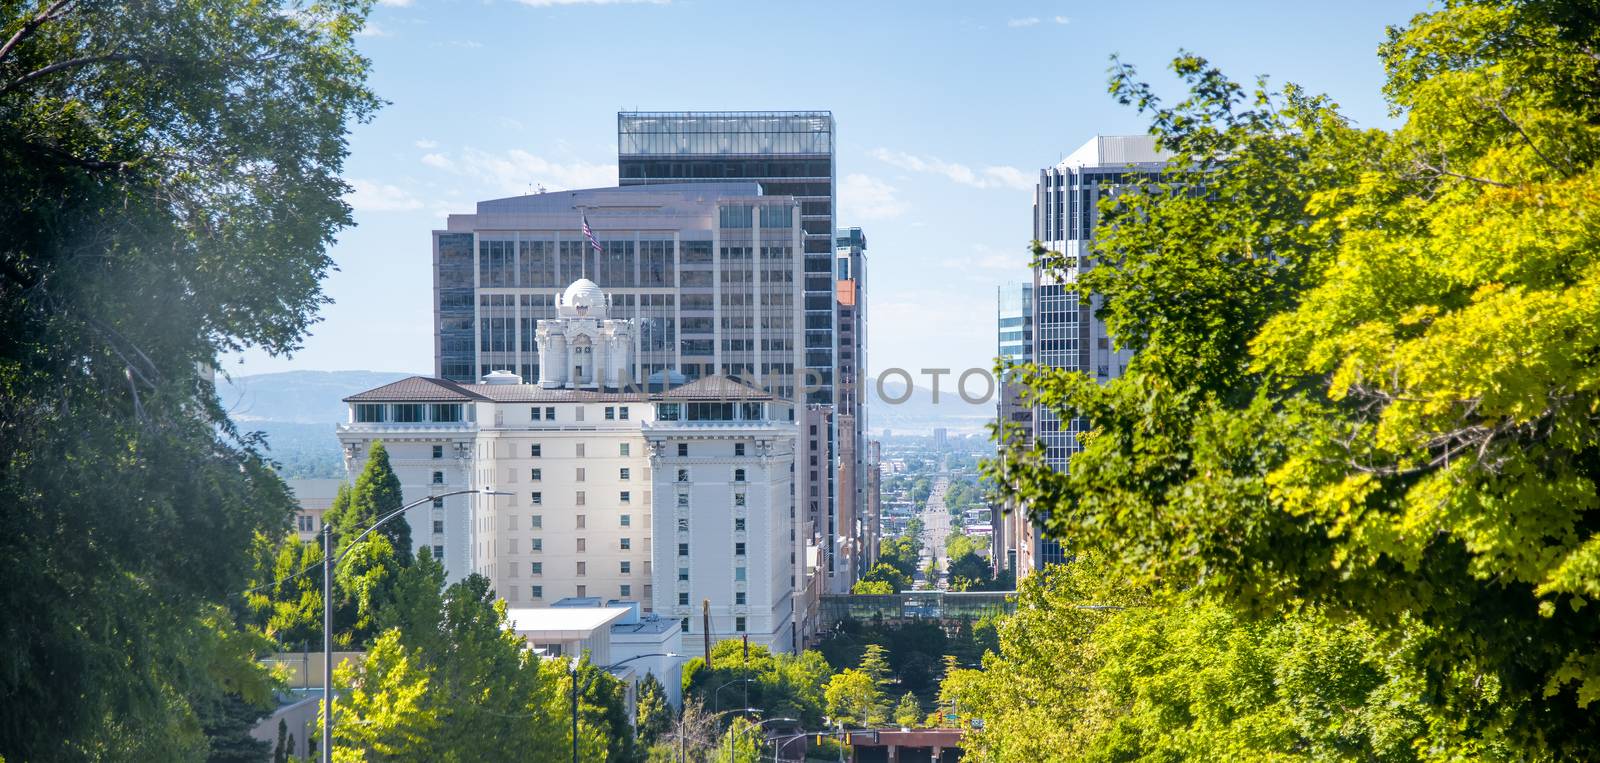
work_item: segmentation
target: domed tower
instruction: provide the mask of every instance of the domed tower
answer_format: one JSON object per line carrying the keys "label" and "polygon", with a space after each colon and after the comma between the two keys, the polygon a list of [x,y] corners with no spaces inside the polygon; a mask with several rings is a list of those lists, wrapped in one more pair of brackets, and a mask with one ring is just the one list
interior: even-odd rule
{"label": "domed tower", "polygon": [[540,363],[540,386],[547,388],[620,388],[632,378],[635,324],[633,320],[609,318],[610,298],[595,282],[582,278],[572,283],[557,299],[557,318],[540,320],[535,333]]}

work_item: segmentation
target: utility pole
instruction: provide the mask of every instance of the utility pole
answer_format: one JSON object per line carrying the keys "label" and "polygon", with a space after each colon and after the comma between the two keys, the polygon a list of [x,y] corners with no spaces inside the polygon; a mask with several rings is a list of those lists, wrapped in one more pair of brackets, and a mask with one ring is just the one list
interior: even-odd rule
{"label": "utility pole", "polygon": [[322,527],[324,554],[324,581],[323,592],[324,614],[323,633],[324,645],[323,686],[322,763],[331,763],[333,746],[331,737],[333,705],[332,698],[332,647],[331,643],[332,621],[331,593],[333,572],[335,562],[332,544],[332,527],[325,520]]}
{"label": "utility pole", "polygon": [[704,657],[708,669],[713,668],[711,653],[711,635],[709,605],[709,598],[705,598],[702,603],[703,613]]}

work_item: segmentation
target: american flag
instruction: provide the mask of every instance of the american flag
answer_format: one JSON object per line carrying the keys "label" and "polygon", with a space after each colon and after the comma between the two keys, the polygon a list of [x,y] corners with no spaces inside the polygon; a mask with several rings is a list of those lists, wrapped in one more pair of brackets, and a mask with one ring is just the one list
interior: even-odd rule
{"label": "american flag", "polygon": [[586,213],[582,217],[582,231],[596,253],[603,254],[603,248],[594,235],[587,220]]}

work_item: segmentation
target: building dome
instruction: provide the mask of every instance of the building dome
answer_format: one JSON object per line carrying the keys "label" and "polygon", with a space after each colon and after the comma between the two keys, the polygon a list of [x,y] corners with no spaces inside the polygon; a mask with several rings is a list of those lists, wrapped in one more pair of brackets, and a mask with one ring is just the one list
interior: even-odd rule
{"label": "building dome", "polygon": [[560,315],[564,317],[585,317],[599,319],[607,318],[609,303],[607,296],[598,285],[586,278],[581,278],[570,285],[564,292],[558,305]]}

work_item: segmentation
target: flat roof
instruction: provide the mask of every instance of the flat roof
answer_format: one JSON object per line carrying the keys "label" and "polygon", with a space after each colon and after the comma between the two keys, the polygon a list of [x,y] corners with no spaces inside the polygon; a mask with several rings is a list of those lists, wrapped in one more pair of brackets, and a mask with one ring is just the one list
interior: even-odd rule
{"label": "flat roof", "polygon": [[507,608],[507,620],[512,630],[520,634],[542,634],[558,640],[587,638],[595,632],[608,627],[632,611],[627,607],[539,607],[535,608]]}

